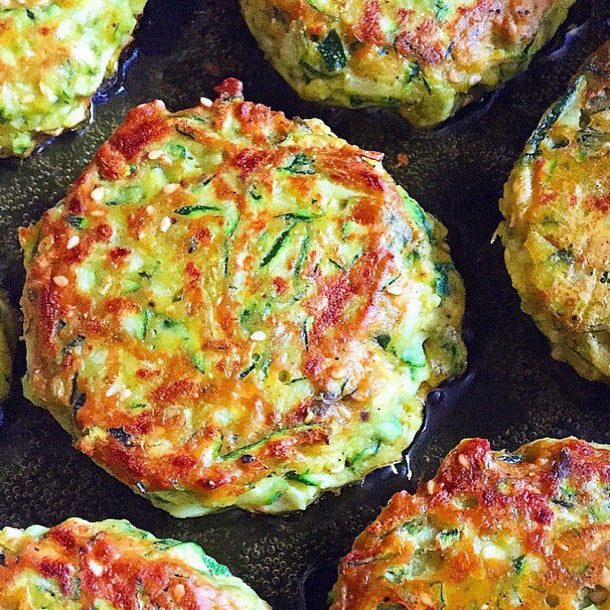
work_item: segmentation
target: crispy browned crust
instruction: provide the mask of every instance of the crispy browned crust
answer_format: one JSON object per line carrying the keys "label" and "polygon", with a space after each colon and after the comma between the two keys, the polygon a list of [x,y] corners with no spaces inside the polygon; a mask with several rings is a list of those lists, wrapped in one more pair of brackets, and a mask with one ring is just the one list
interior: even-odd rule
{"label": "crispy browned crust", "polygon": [[117,610],[153,609],[186,610],[262,610],[269,607],[246,586],[231,575],[227,569],[206,556],[194,545],[190,545],[191,556],[183,559],[175,553],[176,548],[189,546],[174,540],[159,540],[124,521],[107,521],[96,524],[77,519],[70,519],[40,535],[32,535],[29,529],[24,533],[0,531],[0,607],[7,610],[26,608],[42,608],[37,592],[52,590],[53,594],[48,599],[52,609],[69,608],[93,609],[102,602]]}
{"label": "crispy browned crust", "polygon": [[514,284],[521,296],[523,309],[530,314],[552,343],[554,356],[573,365],[582,376],[607,382],[610,378],[610,312],[607,305],[609,292],[608,246],[610,239],[608,216],[610,209],[609,152],[610,132],[610,41],[589,58],[570,84],[566,93],[547,112],[532,136],[506,185],[500,208],[506,219],[498,228],[505,247],[506,262]]}
{"label": "crispy browned crust", "polygon": [[[381,154],[362,150],[334,137],[320,121],[299,122],[241,98],[241,83],[232,79],[223,84],[218,101],[172,115],[160,101],[133,109],[59,205],[45,214],[40,224],[20,231],[26,254],[27,279],[23,299],[28,356],[27,395],[48,408],[78,440],[77,447],[122,480],[142,492],[189,490],[206,503],[227,503],[273,473],[300,472],[340,434],[354,426],[371,427],[363,413],[386,386],[388,371],[408,371],[374,339],[380,332],[409,332],[400,325],[410,308],[418,307],[419,292],[408,289],[408,282],[422,282],[435,319],[425,316],[422,330],[439,336],[429,373],[433,383],[462,370],[463,352],[459,330],[463,304],[462,286],[442,243],[443,231],[418,209],[419,221],[409,217],[402,194],[380,165]],[[183,175],[141,204],[100,201],[98,196],[124,187],[139,188],[137,176],[179,175],[178,162],[165,151],[193,146],[203,165],[214,158],[210,177],[201,169],[190,177]],[[151,346],[124,329],[128,316],[147,316],[153,310],[190,334],[181,344]],[[158,281],[171,286],[175,300],[160,304],[146,276],[137,292],[125,292],[120,285],[131,262],[137,257],[163,260]],[[346,220],[356,227],[343,248],[356,246],[348,264],[329,264],[325,252],[342,234],[341,204],[324,194],[328,183],[345,190]],[[398,402],[396,412],[405,422],[390,461],[411,441],[420,407]],[[275,269],[265,258],[280,251],[277,240],[258,247],[260,239],[292,231],[305,236],[282,250],[285,262]],[[274,313],[256,322],[261,342],[247,325],[249,304],[278,304]],[[96,282],[87,293],[78,288],[80,269],[95,264]],[[228,234],[226,217],[219,210],[228,200],[237,212],[238,227]],[[284,384],[287,373],[310,388],[290,402],[291,384]],[[88,359],[107,353],[103,370],[86,372]],[[229,428],[217,423],[216,414],[228,408],[236,414]],[[297,159],[313,164],[292,173],[285,169]],[[183,212],[202,202],[208,204],[201,217]],[[443,297],[435,294],[435,274],[443,272]],[[393,295],[383,289],[395,280],[406,285]],[[303,220],[290,209],[313,209],[311,218]],[[204,182],[210,193],[203,200],[194,196]],[[313,220],[326,215],[329,224],[313,228]],[[196,366],[192,356],[203,353],[206,366]],[[262,441],[243,456],[235,451]],[[260,370],[265,354],[270,354],[267,369]],[[160,455],[156,449],[160,438],[165,445]],[[84,225],[75,230],[75,218]]]}
{"label": "crispy browned crust", "polygon": [[[555,32],[566,16],[572,0],[479,0],[453,3],[420,1],[408,4],[389,0],[348,0],[336,5],[304,0],[241,0],[246,20],[273,64],[301,94],[308,98],[350,106],[383,105],[395,107],[408,119],[418,126],[429,126],[446,119],[458,109],[487,90],[495,88],[528,66],[533,56]],[[333,31],[340,39],[345,59],[326,72],[323,64],[312,62],[312,57],[316,57],[315,44],[325,40]]]}
{"label": "crispy browned crust", "polygon": [[[597,608],[608,608],[610,603],[607,589],[610,585],[610,516],[607,505],[610,480],[610,449],[573,439],[557,440],[544,439],[524,446],[512,454],[492,452],[486,440],[473,439],[464,441],[445,458],[436,477],[428,483],[422,483],[414,496],[404,492],[396,494],[381,514],[356,541],[351,552],[341,561],[332,610],[416,609],[490,607],[505,603],[538,610],[551,606],[566,610],[576,607],[577,601],[597,600]],[[424,549],[413,543],[419,526],[431,528],[433,538]],[[398,571],[399,566],[412,566],[417,559],[428,562],[428,567],[418,574]],[[487,550],[491,543],[507,553],[505,558]],[[510,604],[515,592],[522,602]]]}

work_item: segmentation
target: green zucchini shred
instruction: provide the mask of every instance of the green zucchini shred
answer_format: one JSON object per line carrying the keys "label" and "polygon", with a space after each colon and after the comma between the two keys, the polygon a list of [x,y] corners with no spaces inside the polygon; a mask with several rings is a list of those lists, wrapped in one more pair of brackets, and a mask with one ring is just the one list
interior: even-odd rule
{"label": "green zucchini shred", "polygon": [[331,30],[324,40],[317,44],[317,48],[323,60],[327,70],[330,72],[334,72],[342,69],[347,65],[347,57],[341,40],[336,30]]}

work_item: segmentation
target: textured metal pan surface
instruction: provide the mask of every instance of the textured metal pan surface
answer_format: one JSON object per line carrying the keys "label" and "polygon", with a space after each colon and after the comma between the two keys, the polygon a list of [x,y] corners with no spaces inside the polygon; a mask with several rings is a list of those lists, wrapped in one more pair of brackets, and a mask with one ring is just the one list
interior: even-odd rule
{"label": "textured metal pan surface", "polygon": [[[229,75],[244,80],[246,97],[293,115],[322,117],[338,135],[365,148],[386,152],[386,168],[418,201],[447,224],[455,261],[464,277],[468,294],[467,322],[470,363],[466,377],[430,395],[427,428],[416,440],[403,464],[372,474],[363,485],[346,488],[340,496],[327,496],[304,513],[278,517],[252,516],[236,511],[198,519],[179,521],[149,505],[73,449],[67,436],[49,415],[23,400],[18,382],[4,408],[4,424],[0,430],[0,524],[19,527],[37,523],[49,526],[73,515],[88,519],[125,518],[158,536],[194,540],[245,580],[277,610],[321,609],[333,581],[337,559],[348,550],[356,534],[373,518],[396,490],[413,487],[418,479],[433,474],[443,455],[465,436],[489,437],[494,447],[514,448],[537,437],[576,435],[591,441],[610,442],[610,389],[579,379],[570,368],[553,361],[543,338],[522,312],[504,267],[501,247],[490,242],[499,218],[497,202],[510,169],[544,110],[561,92],[584,58],[609,36],[610,3],[605,0],[580,0],[552,44],[544,50],[525,75],[466,110],[439,130],[414,133],[403,120],[388,111],[352,111],[324,108],[299,100],[263,58],[239,14],[237,0],[151,0],[120,78],[97,96],[93,122],[79,133],[65,134],[29,159],[0,162],[0,249],[4,283],[17,304],[24,277],[15,229],[36,219],[62,195],[131,106],[156,98],[164,99],[171,110],[191,107],[203,95],[212,97],[214,86]],[[24,371],[22,352],[15,363],[18,376]]]}

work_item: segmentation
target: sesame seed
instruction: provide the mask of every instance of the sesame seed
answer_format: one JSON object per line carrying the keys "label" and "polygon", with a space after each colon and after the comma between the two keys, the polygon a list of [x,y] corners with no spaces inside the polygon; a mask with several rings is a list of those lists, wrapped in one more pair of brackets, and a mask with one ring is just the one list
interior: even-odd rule
{"label": "sesame seed", "polygon": [[434,601],[431,596],[426,593],[422,592],[420,595],[420,599],[422,603],[428,606],[434,607],[435,605]]}
{"label": "sesame seed", "polygon": [[160,224],[160,231],[164,233],[168,231],[171,226],[171,222],[170,218],[166,216],[162,220]]}
{"label": "sesame seed", "polygon": [[456,70],[452,68],[448,73],[447,77],[449,81],[454,83],[458,82],[459,78],[459,76]]}
{"label": "sesame seed", "polygon": [[315,416],[313,412],[309,410],[308,409],[306,416],[304,420],[304,423],[309,423],[313,420]]}
{"label": "sesame seed", "polygon": [[435,489],[435,483],[433,480],[429,480],[426,486],[428,494],[432,495],[434,493]]}
{"label": "sesame seed", "polygon": [[251,334],[250,339],[251,340],[257,342],[263,341],[267,338],[266,334],[262,331],[258,330]]}
{"label": "sesame seed", "polygon": [[404,289],[400,286],[393,284],[392,284],[388,286],[385,289],[388,294],[395,296],[398,296],[402,294]]}
{"label": "sesame seed", "polygon": [[121,400],[125,400],[131,397],[132,395],[132,391],[127,388],[125,388],[120,392],[119,396]]}
{"label": "sesame seed", "polygon": [[343,406],[338,406],[337,409],[338,414],[342,416],[343,418],[347,420],[351,419],[352,413],[349,409]]}
{"label": "sesame seed", "polygon": [[205,97],[201,97],[200,100],[200,104],[206,107],[211,107],[213,104],[212,100],[209,100],[211,99]]}
{"label": "sesame seed", "polygon": [[80,240],[80,239],[77,235],[73,235],[68,241],[66,247],[66,249],[70,250],[74,248],[79,244]]}
{"label": "sesame seed", "polygon": [[459,454],[457,459],[460,465],[465,468],[469,468],[470,467],[470,463],[467,457],[463,454]]}
{"label": "sesame seed", "polygon": [[96,217],[100,217],[104,216],[105,213],[104,210],[100,209],[95,209],[90,212],[90,214],[91,216]]}
{"label": "sesame seed", "polygon": [[606,588],[610,588],[610,569],[606,567],[605,566],[602,570],[601,576],[601,580],[600,584]]}
{"label": "sesame seed", "polygon": [[33,94],[29,94],[24,97],[23,100],[24,103],[28,104],[32,103],[35,99],[35,97]]}
{"label": "sesame seed", "polygon": [[113,385],[114,386],[110,386],[108,390],[106,392],[106,397],[110,397],[115,395],[117,393],[118,389],[117,387]]}
{"label": "sesame seed", "polygon": [[99,186],[94,189],[91,193],[91,197],[94,201],[98,203],[102,201],[105,195],[106,191],[103,187]]}
{"label": "sesame seed", "polygon": [[345,369],[341,368],[334,368],[331,372],[331,377],[334,379],[342,379],[346,377],[347,373]]}
{"label": "sesame seed", "polygon": [[62,275],[58,275],[53,277],[53,283],[59,287],[66,287],[69,283],[68,279],[64,276]]}
{"label": "sesame seed", "polygon": [[104,573],[104,566],[101,564],[92,560],[90,561],[89,562],[89,568],[93,574],[94,574],[99,577],[100,576]]}
{"label": "sesame seed", "polygon": [[164,194],[171,194],[173,193],[180,188],[180,184],[175,183],[171,183],[163,187],[163,190],[162,188]]}
{"label": "sesame seed", "polygon": [[154,207],[151,205],[147,205],[145,209],[147,215],[152,216],[154,213]]}
{"label": "sesame seed", "polygon": [[180,601],[185,595],[186,594],[186,590],[183,584],[179,583],[174,586],[173,591],[173,593],[172,591],[173,596],[176,601]]}
{"label": "sesame seed", "polygon": [[160,158],[160,157],[164,155],[164,151],[159,149],[151,150],[148,154],[148,158],[152,160],[156,160]]}
{"label": "sesame seed", "polygon": [[107,277],[103,284],[102,285],[99,289],[99,293],[103,295],[107,293],[110,288],[112,284],[112,281],[110,277]]}

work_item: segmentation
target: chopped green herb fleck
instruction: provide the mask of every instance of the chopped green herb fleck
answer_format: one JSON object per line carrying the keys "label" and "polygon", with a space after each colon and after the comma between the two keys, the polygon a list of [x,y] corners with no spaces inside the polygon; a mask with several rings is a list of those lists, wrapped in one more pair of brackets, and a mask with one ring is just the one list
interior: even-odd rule
{"label": "chopped green herb fleck", "polygon": [[286,472],[285,478],[289,480],[296,481],[303,484],[308,486],[319,487],[320,484],[312,479],[307,473],[300,474],[294,471]]}
{"label": "chopped green herb fleck", "polygon": [[386,334],[380,334],[375,337],[375,339],[382,349],[386,350],[391,341],[391,339],[390,335]]}
{"label": "chopped green herb fleck", "polygon": [[241,371],[238,375],[238,379],[241,380],[245,378],[247,376],[253,371],[256,366],[256,361],[253,361],[247,368]]}
{"label": "chopped green herb fleck", "polygon": [[265,267],[274,259],[281,249],[285,244],[291,232],[296,225],[292,224],[281,233],[274,243],[269,251],[265,256],[261,262],[259,267]]}
{"label": "chopped green herb fleck", "polygon": [[445,548],[450,545],[461,537],[461,533],[459,529],[455,528],[453,529],[439,532],[436,537],[438,540],[442,548]]}
{"label": "chopped green herb fleck", "polygon": [[86,218],[70,214],[67,218],[67,222],[73,227],[80,230],[81,229],[86,228],[89,222]]}
{"label": "chopped green herb fleck", "polygon": [[303,265],[305,262],[307,257],[308,247],[310,239],[308,233],[303,239],[301,243],[301,247],[300,249],[299,256],[296,263],[294,273],[295,275],[299,275]]}
{"label": "chopped green herb fleck", "polygon": [[174,210],[174,213],[180,215],[195,218],[199,217],[210,211],[220,211],[220,208],[214,206],[210,206],[199,204],[196,205],[184,206],[178,208]]}
{"label": "chopped green herb fleck", "polygon": [[512,565],[513,563],[513,568],[517,574],[519,574],[523,571],[526,561],[526,555],[522,555],[513,560]]}
{"label": "chopped green herb fleck", "polygon": [[340,70],[347,65],[347,59],[343,45],[339,36],[335,30],[332,30],[322,42],[318,43],[317,48],[324,61],[326,67],[329,72]]}
{"label": "chopped green herb fleck", "polygon": [[438,20],[444,20],[447,16],[449,12],[449,6],[446,0],[435,0],[434,7],[435,18]]}
{"label": "chopped green herb fleck", "polygon": [[310,175],[315,174],[315,168],[313,167],[315,160],[304,152],[293,154],[287,166],[280,168],[281,169],[291,173],[305,175]]}
{"label": "chopped green herb fleck", "polygon": [[552,262],[561,262],[567,265],[572,265],[576,261],[575,256],[572,251],[571,247],[567,247],[569,248],[559,249],[549,257]]}
{"label": "chopped green herb fleck", "polygon": [[448,273],[454,269],[453,263],[435,263],[435,269],[437,273],[435,281],[435,290],[438,296],[443,297],[448,297],[451,293],[451,286]]}

